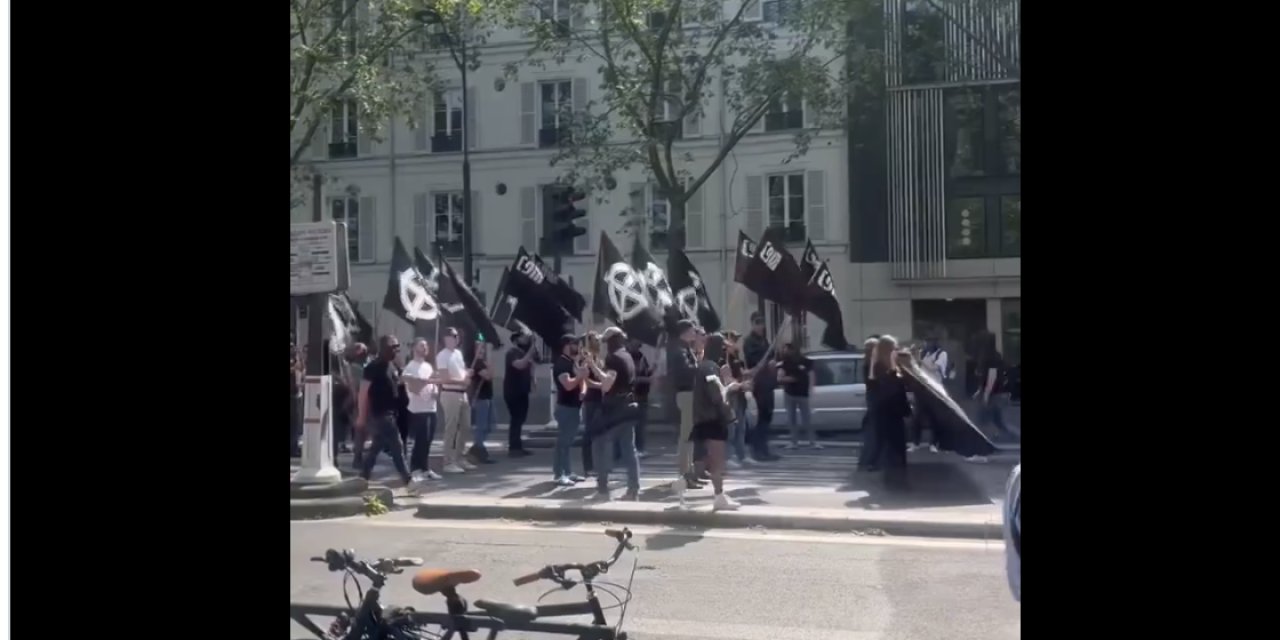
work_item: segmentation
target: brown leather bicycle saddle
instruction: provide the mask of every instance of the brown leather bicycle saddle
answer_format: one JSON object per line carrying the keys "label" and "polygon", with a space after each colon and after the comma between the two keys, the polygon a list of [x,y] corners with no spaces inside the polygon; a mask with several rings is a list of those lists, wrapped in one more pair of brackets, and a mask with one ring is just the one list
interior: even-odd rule
{"label": "brown leather bicycle saddle", "polygon": [[481,575],[478,571],[472,570],[423,569],[417,572],[412,579],[412,586],[418,592],[424,595],[431,595],[460,585],[474,583],[480,579]]}

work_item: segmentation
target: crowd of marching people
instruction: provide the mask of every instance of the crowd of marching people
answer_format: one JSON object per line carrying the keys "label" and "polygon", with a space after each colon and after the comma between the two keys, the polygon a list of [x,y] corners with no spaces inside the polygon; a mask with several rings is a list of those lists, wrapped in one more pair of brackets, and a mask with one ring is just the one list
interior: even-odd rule
{"label": "crowd of marching people", "polygon": [[[469,472],[496,461],[484,444],[495,426],[494,368],[484,343],[476,343],[469,358],[463,354],[458,330],[444,328],[436,352],[425,338],[415,338],[406,354],[395,335],[380,337],[373,352],[359,342],[332,359],[335,455],[350,450],[354,468],[367,480],[380,454],[386,452],[409,490],[417,493],[427,482]],[[791,437],[783,448],[822,447],[811,425],[809,395],[815,384],[814,363],[784,339],[771,345],[763,315],[756,313],[745,336],[733,330],[708,334],[689,319],[675,324],[665,362],[679,415],[676,466],[662,475],[674,476],[673,490],[679,496],[711,486],[716,510],[737,509],[739,504],[724,493],[723,480],[727,470],[781,459],[770,448],[775,389],[781,388]],[[646,455],[649,396],[658,370],[637,341],[616,326],[602,332],[563,336],[553,351],[551,366],[557,434],[551,462],[551,480],[561,487],[575,486],[595,476],[596,500],[610,500],[609,476],[619,466],[627,481],[622,500],[639,500],[641,461]],[[887,486],[906,487],[907,452],[920,448],[953,450],[940,427],[937,405],[908,401],[908,392],[922,393],[924,383],[907,368],[922,371],[942,389],[953,368],[947,353],[931,341],[921,349],[904,349],[892,335],[876,335],[865,341],[863,363],[867,402],[858,472],[882,472]],[[528,456],[521,434],[536,387],[533,373],[539,359],[530,334],[516,334],[504,356],[501,398],[509,412],[508,455],[514,458]],[[1001,409],[1006,398],[1003,365],[992,343],[976,363],[975,398],[984,422],[991,422],[1004,438],[1015,438],[1003,422]],[[301,354],[295,351],[290,382],[296,412],[300,392]],[[440,474],[428,467],[431,446],[437,439],[442,445]],[[581,436],[580,459],[575,462],[572,448]],[[298,434],[295,427],[290,443],[296,456]]]}

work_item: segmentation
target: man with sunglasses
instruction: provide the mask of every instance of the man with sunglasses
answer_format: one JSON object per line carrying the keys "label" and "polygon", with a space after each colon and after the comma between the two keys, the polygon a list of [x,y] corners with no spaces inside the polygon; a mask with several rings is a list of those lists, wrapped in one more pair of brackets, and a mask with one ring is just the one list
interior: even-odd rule
{"label": "man with sunglasses", "polygon": [[396,415],[399,404],[397,388],[400,382],[401,369],[396,361],[400,347],[399,339],[392,335],[384,335],[379,340],[377,357],[364,368],[359,392],[357,426],[361,432],[369,433],[373,446],[363,459],[360,476],[369,481],[379,453],[386,451],[391,455],[395,467],[410,493],[416,493],[419,488],[411,476],[405,464],[404,446],[396,422]]}

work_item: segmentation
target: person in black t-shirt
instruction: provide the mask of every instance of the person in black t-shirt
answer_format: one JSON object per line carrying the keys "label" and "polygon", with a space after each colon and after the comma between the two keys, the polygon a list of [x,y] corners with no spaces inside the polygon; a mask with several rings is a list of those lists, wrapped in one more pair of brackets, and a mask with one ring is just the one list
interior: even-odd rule
{"label": "person in black t-shirt", "polygon": [[372,450],[364,457],[360,476],[369,480],[379,452],[387,451],[391,456],[397,471],[411,492],[418,490],[405,463],[404,444],[400,437],[395,421],[399,402],[397,389],[400,385],[400,369],[395,361],[400,347],[399,339],[392,335],[384,335],[379,341],[379,357],[364,368],[359,397],[357,425],[361,430],[370,433],[373,444]]}
{"label": "person in black t-shirt", "polygon": [[764,315],[757,311],[751,314],[752,327],[749,333],[743,340],[742,350],[745,363],[748,369],[745,375],[751,380],[751,394],[754,398],[757,411],[756,424],[747,437],[756,461],[778,461],[781,457],[769,451],[769,441],[774,410],[774,391],[776,387],[776,362],[766,358],[770,352]]}
{"label": "person in black t-shirt", "polygon": [[857,465],[857,470],[868,472],[878,470],[880,457],[880,447],[878,433],[873,423],[873,413],[871,388],[872,384],[870,373],[875,351],[879,341],[879,335],[868,338],[864,343],[862,370],[864,383],[866,404],[862,421],[862,444]]}
{"label": "person in black t-shirt", "polygon": [[601,388],[601,379],[596,370],[603,365],[603,355],[599,334],[589,331],[583,338],[586,347],[585,352],[580,354],[589,371],[584,390],[582,408],[582,423],[583,427],[581,447],[581,453],[584,473],[589,476],[594,473],[594,448],[592,444],[594,432],[594,422],[598,416],[603,395]]}
{"label": "person in black t-shirt", "polygon": [[729,467],[736,468],[744,464],[750,464],[755,462],[747,452],[746,443],[746,436],[750,428],[748,416],[746,393],[749,387],[746,383],[746,365],[741,356],[741,335],[734,331],[726,331],[723,335],[725,348],[723,362],[718,363],[728,375],[729,382],[739,382],[739,388],[730,393],[727,399],[736,416],[730,427],[728,445],[736,459],[729,457],[725,461]]}
{"label": "person in black t-shirt", "polygon": [[616,442],[620,448],[621,460],[627,475],[627,491],[622,499],[630,501],[639,500],[639,467],[635,442],[635,409],[632,385],[636,375],[635,363],[626,349],[626,335],[620,328],[610,327],[601,336],[606,355],[602,366],[594,360],[587,361],[594,376],[600,379],[601,407],[595,419],[593,441],[594,455],[598,465],[596,500],[609,500],[608,476],[613,464],[612,453]]}
{"label": "person in black t-shirt", "polygon": [[997,438],[1016,443],[1020,438],[1009,429],[1004,421],[1003,410],[1009,403],[1009,395],[1004,383],[1006,367],[1002,357],[996,347],[994,335],[986,335],[983,351],[977,362],[977,372],[978,386],[972,397],[979,402],[979,428],[983,427],[989,421],[999,432]]}
{"label": "person in black t-shirt", "polygon": [[534,388],[533,368],[536,363],[536,351],[532,347],[532,335],[521,333],[512,337],[513,346],[505,354],[506,365],[503,388],[504,398],[510,417],[508,455],[512,457],[523,457],[530,454],[524,447],[522,439],[522,428],[528,415],[530,398]]}
{"label": "person in black t-shirt", "polygon": [[581,423],[583,386],[587,380],[588,369],[579,356],[579,343],[577,337],[565,334],[560,341],[560,352],[553,364],[553,381],[556,393],[556,404],[554,412],[558,432],[553,457],[553,479],[559,486],[571,486],[585,478],[571,472],[571,449]]}
{"label": "person in black t-shirt", "polygon": [[474,352],[472,385],[475,397],[471,403],[471,413],[473,429],[473,444],[467,456],[475,464],[491,464],[497,462],[491,458],[485,446],[485,440],[497,423],[493,405],[493,381],[494,374],[487,361],[488,349],[486,343],[476,342]]}
{"label": "person in black t-shirt", "polygon": [[628,351],[635,365],[636,375],[633,388],[639,412],[636,425],[636,438],[637,456],[642,459],[646,457],[645,438],[649,407],[648,399],[652,380],[655,370],[642,351],[642,343],[636,339],[631,339],[628,345]]}
{"label": "person in black t-shirt", "polygon": [[[814,386],[815,380],[813,361],[805,357],[790,343],[782,345],[777,381],[783,385],[784,393],[784,403],[790,429],[790,441],[786,448],[793,449],[811,442],[815,449],[823,449],[822,445],[817,441],[816,435],[811,425],[811,411],[809,401],[810,389]],[[810,440],[806,441],[799,439],[801,431],[805,432]]]}

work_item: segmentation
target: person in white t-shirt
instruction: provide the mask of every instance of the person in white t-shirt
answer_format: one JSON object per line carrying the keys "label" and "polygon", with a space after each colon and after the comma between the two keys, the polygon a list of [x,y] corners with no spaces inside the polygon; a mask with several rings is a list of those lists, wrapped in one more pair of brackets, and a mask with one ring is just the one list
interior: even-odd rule
{"label": "person in white t-shirt", "polygon": [[471,421],[468,391],[472,372],[467,368],[464,357],[459,349],[459,335],[456,328],[451,327],[443,331],[443,347],[436,356],[436,381],[440,390],[440,408],[443,413],[443,443],[444,473],[462,473],[477,467],[465,458],[466,448],[471,439]]}
{"label": "person in white t-shirt", "polygon": [[[947,376],[951,373],[948,354],[938,343],[935,338],[929,338],[918,359],[922,370],[941,387],[945,389]],[[907,451],[912,452],[923,447],[923,433],[926,426],[930,432],[928,448],[932,453],[938,453],[938,439],[937,416],[920,404],[917,408],[917,414],[911,422]]]}
{"label": "person in white t-shirt", "polygon": [[416,338],[413,344],[413,358],[405,367],[402,374],[408,396],[409,427],[414,439],[414,444],[410,458],[410,466],[414,480],[420,482],[425,479],[440,480],[440,475],[430,470],[428,464],[430,447],[436,431],[438,386],[431,381],[435,370],[429,359],[430,346],[425,338]]}

